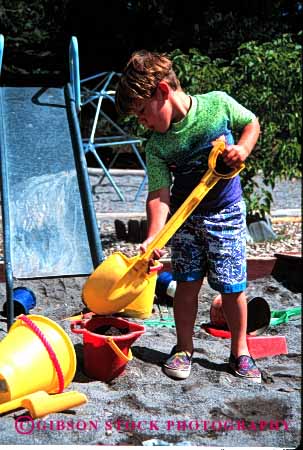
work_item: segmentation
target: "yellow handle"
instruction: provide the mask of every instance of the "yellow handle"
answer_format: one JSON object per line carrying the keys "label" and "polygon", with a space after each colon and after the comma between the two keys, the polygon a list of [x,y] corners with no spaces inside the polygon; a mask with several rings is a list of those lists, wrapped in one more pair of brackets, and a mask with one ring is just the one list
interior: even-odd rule
{"label": "yellow handle", "polygon": [[81,405],[87,402],[87,397],[82,393],[75,391],[71,391],[52,395],[45,394],[47,395],[45,397],[41,391],[41,397],[37,396],[36,398],[34,394],[27,396],[22,402],[22,406],[27,409],[28,409],[33,419],[43,417],[51,413],[54,413],[70,409]]}
{"label": "yellow handle", "polygon": [[133,359],[131,349],[129,349],[128,355],[125,355],[110,336],[106,339],[106,341],[113,350],[120,358],[126,362],[128,362]]}
{"label": "yellow handle", "polygon": [[26,396],[22,396],[22,397],[12,400],[1,405],[0,406],[0,414],[2,414],[15,409],[22,407],[22,402]]}
{"label": "yellow handle", "polygon": [[220,140],[214,141],[214,146],[211,151],[209,156],[208,163],[209,168],[202,178],[200,182],[162,229],[148,246],[146,252],[139,258],[143,260],[149,260],[154,250],[163,248],[169,240],[197,206],[213,186],[221,179],[231,179],[240,173],[244,169],[245,165],[242,163],[240,167],[226,174],[218,173],[215,168],[218,156],[223,153],[226,144]]}
{"label": "yellow handle", "polygon": [[87,399],[85,395],[76,391],[71,391],[59,394],[51,395],[44,391],[37,391],[0,405],[0,414],[19,408],[24,408],[28,410],[33,419],[43,417],[48,414],[58,412],[78,406],[79,406],[87,402]]}
{"label": "yellow handle", "polygon": [[[218,156],[220,156],[223,152],[225,148],[225,142],[218,139],[218,140],[214,141],[214,145],[211,152],[210,152],[208,160],[208,166],[211,171],[218,177],[224,179],[230,179],[234,177],[240,173],[245,167],[245,163],[241,163],[240,167],[234,169],[227,173],[222,174],[216,170],[216,165]],[[202,183],[204,177],[201,180]]]}

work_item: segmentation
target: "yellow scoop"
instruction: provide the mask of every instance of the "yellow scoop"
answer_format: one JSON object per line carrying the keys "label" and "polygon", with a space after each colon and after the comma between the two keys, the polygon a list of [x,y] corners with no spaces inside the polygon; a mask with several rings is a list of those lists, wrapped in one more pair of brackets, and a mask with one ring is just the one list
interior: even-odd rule
{"label": "yellow scoop", "polygon": [[119,252],[115,252],[99,265],[86,282],[83,288],[83,300],[88,308],[92,311],[98,314],[112,314],[117,312],[124,308],[130,303],[148,286],[150,274],[148,274],[149,261],[155,249],[162,249],[169,240],[197,206],[214,185],[221,179],[229,179],[235,177],[245,167],[243,163],[240,168],[233,170],[226,174],[220,173],[216,171],[217,158],[225,150],[225,143],[220,140],[216,140],[209,156],[208,163],[208,169],[202,178],[200,182],[163,228],[149,245],[145,253],[140,255],[129,258]]}
{"label": "yellow scoop", "polygon": [[0,414],[19,408],[24,408],[28,410],[33,419],[43,417],[49,414],[66,410],[83,404],[87,402],[87,399],[85,395],[76,391],[71,391],[59,394],[50,395],[44,391],[38,391],[13,400],[0,405]]}

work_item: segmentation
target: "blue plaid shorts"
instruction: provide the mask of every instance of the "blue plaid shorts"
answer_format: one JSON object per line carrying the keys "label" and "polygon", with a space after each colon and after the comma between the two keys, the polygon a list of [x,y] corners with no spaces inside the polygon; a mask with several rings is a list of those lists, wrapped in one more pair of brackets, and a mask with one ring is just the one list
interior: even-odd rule
{"label": "blue plaid shorts", "polygon": [[246,258],[246,203],[242,200],[217,212],[199,213],[193,212],[171,239],[172,261],[172,269],[174,278],[178,281],[193,281],[202,279],[207,275],[208,282],[211,287],[221,293],[231,293],[242,292],[247,287]]}

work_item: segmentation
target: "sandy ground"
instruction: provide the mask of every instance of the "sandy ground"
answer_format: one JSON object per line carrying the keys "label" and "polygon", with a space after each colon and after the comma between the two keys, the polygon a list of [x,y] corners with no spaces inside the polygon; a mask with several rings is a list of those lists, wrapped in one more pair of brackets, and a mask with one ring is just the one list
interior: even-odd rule
{"label": "sandy ground", "polygon": [[[81,291],[85,278],[57,278],[41,280],[27,280],[14,284],[25,286],[33,290],[37,298],[37,305],[31,312],[49,317],[63,327],[74,344],[77,356],[77,370],[73,381],[65,391],[76,390],[87,395],[88,403],[80,407],[58,413],[30,422],[23,422],[23,416],[28,415],[27,411],[20,409],[2,415],[0,422],[0,445],[44,444],[61,445],[149,445],[157,443],[163,445],[183,444],[205,447],[212,446],[225,447],[269,447],[294,448],[300,443],[301,429],[301,318],[291,320],[287,323],[267,330],[268,335],[286,335],[289,354],[259,359],[258,364],[264,376],[261,386],[235,377],[228,371],[229,340],[212,337],[201,330],[200,325],[209,321],[210,304],[216,294],[206,283],[202,288],[199,299],[199,310],[194,334],[195,351],[191,376],[187,380],[175,381],[162,374],[161,364],[167,357],[175,341],[175,328],[146,326],[146,331],[132,346],[133,360],[128,363],[123,374],[109,383],[87,378],[83,368],[83,338],[71,332],[69,322],[61,320],[83,310]],[[247,291],[249,297],[260,296],[265,298],[272,309],[285,309],[301,305],[301,294],[291,292],[271,277],[251,281]],[[94,197],[97,212],[125,211],[144,211],[144,195],[136,202],[120,203],[112,188],[107,192],[104,185],[96,189]],[[123,176],[118,183],[125,182],[126,197],[133,200],[138,184]],[[0,317],[0,340],[6,336],[6,322],[3,313]],[[0,283],[0,311],[5,300],[5,284]],[[173,309],[160,305],[161,312],[164,317],[171,317]],[[152,318],[159,319],[159,308],[156,304]],[[287,206],[300,208],[300,201],[290,205],[288,193]],[[284,200],[276,204],[277,208],[286,206]],[[101,358],[97,363],[101,365],[106,363]],[[144,322],[130,318],[131,322]]]}
{"label": "sandy ground", "polygon": [[[83,371],[83,337],[71,333],[69,322],[61,320],[82,311],[81,290],[84,280],[79,278],[27,280],[25,285],[36,293],[37,305],[31,313],[45,315],[60,324],[67,332],[75,346],[77,357],[77,370],[73,381],[66,390],[76,390],[86,394],[89,403],[78,408],[50,415],[42,419],[24,423],[22,417],[28,413],[21,409],[2,415],[0,423],[0,444],[69,444],[86,445],[90,444],[113,445],[149,445],[153,443],[229,447],[295,447],[300,443],[301,429],[301,318],[291,320],[287,323],[267,329],[267,335],[286,335],[289,354],[259,359],[258,364],[264,376],[261,386],[235,377],[228,371],[229,340],[212,337],[201,330],[200,325],[209,321],[209,307],[216,293],[205,283],[200,293],[199,309],[194,338],[195,351],[191,376],[187,380],[175,381],[164,375],[161,370],[161,364],[167,357],[175,341],[175,328],[146,327],[146,331],[132,346],[134,359],[127,364],[125,372],[110,383],[106,383],[88,378]],[[301,305],[301,294],[290,292],[270,276],[250,282],[247,292],[250,297],[261,296],[266,299],[272,309],[284,309]],[[6,335],[6,324],[3,315],[0,324],[0,339]],[[162,316],[172,316],[171,308],[161,305]],[[5,284],[0,284],[2,306],[5,296]],[[152,317],[159,318],[159,308],[155,305]],[[129,318],[133,322],[144,322]],[[100,359],[99,364],[106,363]]]}

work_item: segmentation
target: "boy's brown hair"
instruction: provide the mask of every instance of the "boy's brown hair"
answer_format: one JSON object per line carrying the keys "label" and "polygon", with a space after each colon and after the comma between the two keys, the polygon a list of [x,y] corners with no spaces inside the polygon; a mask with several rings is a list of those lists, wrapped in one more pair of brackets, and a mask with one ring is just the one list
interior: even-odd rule
{"label": "boy's brown hair", "polygon": [[119,113],[124,114],[131,114],[135,112],[138,102],[151,98],[155,92],[159,82],[164,79],[172,89],[176,90],[180,87],[180,83],[175,73],[172,68],[172,61],[163,53],[150,52],[146,50],[140,50],[132,54],[130,59],[127,64],[119,81],[115,97],[116,107]]}

